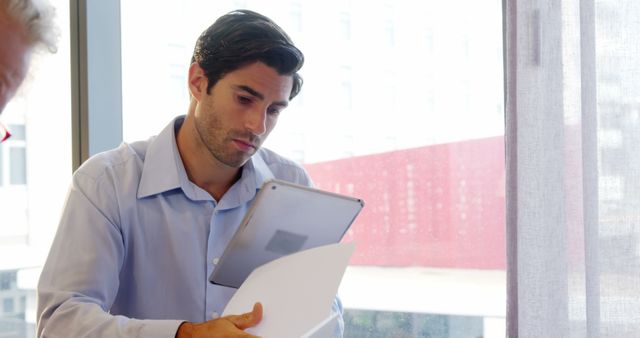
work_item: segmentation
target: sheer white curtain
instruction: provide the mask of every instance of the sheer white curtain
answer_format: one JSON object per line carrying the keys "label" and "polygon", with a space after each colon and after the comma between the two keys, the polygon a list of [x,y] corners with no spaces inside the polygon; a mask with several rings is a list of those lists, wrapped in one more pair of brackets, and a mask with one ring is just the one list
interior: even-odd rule
{"label": "sheer white curtain", "polygon": [[507,167],[508,307],[508,337],[640,337],[640,0],[505,0],[507,120],[506,133]]}

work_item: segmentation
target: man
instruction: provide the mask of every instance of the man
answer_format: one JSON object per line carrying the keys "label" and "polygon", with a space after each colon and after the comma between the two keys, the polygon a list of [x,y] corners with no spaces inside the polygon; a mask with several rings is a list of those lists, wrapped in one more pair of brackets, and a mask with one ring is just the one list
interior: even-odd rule
{"label": "man", "polygon": [[[299,92],[302,82],[297,72],[303,64],[303,56],[283,30],[265,16],[249,11],[234,11],[220,18],[199,37],[188,73],[188,86],[191,98],[187,115],[174,120],[157,136],[146,141],[120,145],[117,149],[92,157],[75,173],[62,219],[38,286],[37,337],[254,337],[243,331],[261,321],[262,307],[257,303],[250,313],[219,318],[235,289],[209,284],[208,278],[262,183],[272,177],[306,185],[311,185],[309,177],[300,166],[260,146],[275,126],[280,113]],[[337,299],[332,310],[342,313]]]}
{"label": "man", "polygon": [[[39,46],[46,46],[51,52],[55,52],[55,35],[53,27],[53,9],[42,1],[36,3],[34,0],[1,0],[0,6],[0,114],[16,92],[26,76],[28,70],[33,49]],[[10,135],[7,129],[0,122],[0,142],[6,140]]]}

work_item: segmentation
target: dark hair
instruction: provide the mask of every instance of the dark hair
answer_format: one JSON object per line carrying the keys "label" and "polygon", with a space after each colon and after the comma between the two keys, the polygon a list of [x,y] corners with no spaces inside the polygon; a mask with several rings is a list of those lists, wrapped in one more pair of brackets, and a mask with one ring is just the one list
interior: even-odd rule
{"label": "dark hair", "polygon": [[297,72],[303,65],[304,57],[301,51],[295,47],[287,34],[269,18],[255,12],[247,10],[235,10],[221,17],[202,33],[197,41],[191,61],[196,62],[203,70],[208,79],[207,92],[226,74],[248,64],[259,61],[273,68],[281,75],[293,75],[293,87],[289,98],[291,99],[299,93],[302,85],[302,79]]}

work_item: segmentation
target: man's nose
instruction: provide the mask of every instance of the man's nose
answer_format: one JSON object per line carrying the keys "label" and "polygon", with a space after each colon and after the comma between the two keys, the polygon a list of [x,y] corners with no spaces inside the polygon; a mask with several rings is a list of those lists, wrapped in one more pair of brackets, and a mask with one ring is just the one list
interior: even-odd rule
{"label": "man's nose", "polygon": [[266,130],[267,108],[257,107],[248,112],[246,118],[245,127],[255,135],[259,136],[265,133]]}

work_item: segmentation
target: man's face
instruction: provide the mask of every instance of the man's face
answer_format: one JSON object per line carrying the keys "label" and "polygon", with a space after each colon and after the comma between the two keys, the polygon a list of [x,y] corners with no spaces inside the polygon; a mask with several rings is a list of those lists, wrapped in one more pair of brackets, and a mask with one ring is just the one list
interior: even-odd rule
{"label": "man's face", "polygon": [[9,101],[13,97],[22,82],[26,76],[30,59],[31,48],[23,28],[13,21],[8,19],[4,13],[0,13],[0,40],[2,45],[0,48],[0,115]]}
{"label": "man's face", "polygon": [[[211,89],[210,94],[206,93],[206,77],[197,84],[201,91],[201,95],[195,98],[198,103],[196,107],[194,116],[196,129],[203,144],[217,161],[231,167],[241,167],[259,148],[276,125],[279,113],[288,105],[289,97],[293,84],[292,76],[282,75],[272,68],[260,62],[256,62],[248,65],[224,75]],[[200,68],[195,64],[196,70]]]}

